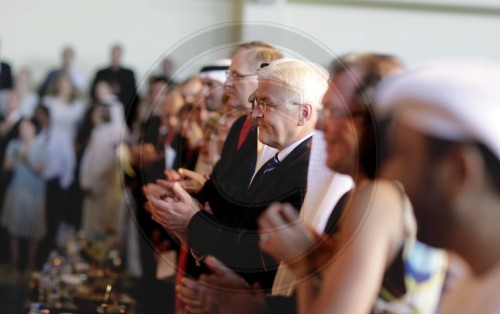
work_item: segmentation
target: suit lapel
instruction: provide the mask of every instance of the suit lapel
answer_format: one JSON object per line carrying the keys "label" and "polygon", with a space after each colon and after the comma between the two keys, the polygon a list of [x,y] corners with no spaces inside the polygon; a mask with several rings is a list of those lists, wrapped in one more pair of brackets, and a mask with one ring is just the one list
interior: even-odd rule
{"label": "suit lapel", "polygon": [[248,195],[252,195],[255,190],[259,190],[270,178],[275,177],[280,177],[280,174],[286,171],[293,171],[290,166],[294,161],[308,149],[312,137],[309,137],[297,146],[284,160],[279,163],[273,171],[264,174],[265,169],[268,163],[267,162],[259,169],[254,178],[248,190]]}

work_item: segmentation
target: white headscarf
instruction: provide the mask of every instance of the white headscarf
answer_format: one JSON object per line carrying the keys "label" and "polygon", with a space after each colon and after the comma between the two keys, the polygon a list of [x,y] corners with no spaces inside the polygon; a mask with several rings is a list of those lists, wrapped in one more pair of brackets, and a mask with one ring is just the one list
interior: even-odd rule
{"label": "white headscarf", "polygon": [[443,139],[460,141],[467,140],[478,141],[485,145],[500,159],[500,64],[482,59],[470,59],[448,58],[433,61],[411,68],[389,78],[381,83],[376,94],[376,108],[381,113],[391,113],[396,115],[398,120],[428,135]]}

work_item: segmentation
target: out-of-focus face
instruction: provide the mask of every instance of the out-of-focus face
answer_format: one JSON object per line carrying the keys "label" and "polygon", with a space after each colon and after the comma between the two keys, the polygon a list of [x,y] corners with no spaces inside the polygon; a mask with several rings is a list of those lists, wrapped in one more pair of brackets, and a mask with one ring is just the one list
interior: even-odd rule
{"label": "out-of-focus face", "polygon": [[108,82],[103,81],[99,81],[101,82],[97,83],[95,91],[95,95],[97,100],[102,102],[103,101],[109,96],[113,94],[112,93],[111,87]]}
{"label": "out-of-focus face", "polygon": [[186,113],[179,115],[178,116],[178,120],[180,124],[180,133],[185,136],[189,133],[196,123],[194,114],[191,112],[186,112]]}
{"label": "out-of-focus face", "polygon": [[25,141],[34,139],[36,134],[36,129],[34,125],[30,120],[26,119],[22,120],[19,126],[19,135],[21,139]]}
{"label": "out-of-focus face", "polygon": [[169,59],[165,59],[162,64],[163,66],[163,71],[166,76],[169,77],[171,76],[173,67],[172,61]]}
{"label": "out-of-focus face", "polygon": [[217,146],[222,152],[222,148],[224,143],[227,138],[230,129],[234,123],[241,115],[241,111],[240,111],[233,109],[233,110],[226,112],[228,113],[223,114],[219,120],[217,128]]}
{"label": "out-of-focus face", "polygon": [[337,172],[352,175],[355,173],[359,158],[360,136],[362,132],[364,121],[363,116],[359,110],[353,103],[353,100],[358,86],[357,82],[345,71],[334,76],[326,93],[323,98],[324,118],[323,122],[324,128],[324,134],[327,150],[327,166],[331,169]]}
{"label": "out-of-focus face", "polygon": [[58,85],[58,94],[61,95],[71,95],[71,94],[73,91],[73,86],[69,78],[69,77],[64,75],[59,78]]}
{"label": "out-of-focus face", "polygon": [[163,82],[159,81],[161,82],[155,82],[151,84],[149,89],[148,92],[148,99],[151,105],[152,104],[160,104],[164,102],[166,94],[167,86],[167,82]]}
{"label": "out-of-focus face", "polygon": [[261,108],[257,105],[252,111],[252,117],[257,120],[259,135],[259,141],[271,147],[281,150],[300,139],[297,135],[301,132],[299,126],[300,105],[293,103],[291,95],[292,91],[288,90],[281,84],[276,84],[267,80],[261,80],[255,93],[256,100],[266,103],[266,108]]}
{"label": "out-of-focus face", "polygon": [[230,104],[235,107],[241,107],[246,108],[249,112],[251,109],[251,105],[248,101],[248,97],[257,89],[258,83],[256,73],[258,69],[255,69],[249,59],[250,50],[241,50],[233,56],[229,70],[230,74],[225,84]]}
{"label": "out-of-focus face", "polygon": [[193,104],[198,100],[200,93],[202,89],[202,85],[201,80],[197,79],[191,79],[181,86],[180,90],[185,103],[193,103]]}
{"label": "out-of-focus face", "polygon": [[209,111],[217,111],[221,105],[222,97],[225,92],[225,88],[224,88],[223,84],[215,80],[208,78],[203,78],[201,79],[203,86],[202,91],[201,91],[204,98],[204,102],[206,107]]}
{"label": "out-of-focus face", "polygon": [[120,64],[122,55],[122,48],[119,46],[113,46],[111,52],[111,63],[112,65],[117,66]]}
{"label": "out-of-focus face", "polygon": [[442,185],[439,182],[440,164],[430,158],[428,147],[429,139],[418,131],[406,125],[396,122],[392,127],[387,137],[389,150],[388,155],[383,164],[381,173],[383,177],[401,182],[412,204],[418,227],[417,238],[421,241],[437,247],[446,247],[448,233],[455,220],[450,213],[449,204],[446,200]]}
{"label": "out-of-focus face", "polygon": [[161,109],[161,114],[162,124],[166,126],[169,131],[178,131],[180,127],[179,123],[178,113],[183,104],[183,101],[181,95],[175,92],[174,92],[166,96],[165,101]]}
{"label": "out-of-focus face", "polygon": [[70,66],[73,60],[74,56],[74,51],[70,48],[65,48],[62,55],[63,67],[65,67],[65,68]]}
{"label": "out-of-focus face", "polygon": [[21,70],[17,76],[16,81],[16,89],[21,90],[27,90],[29,87],[30,83],[30,79],[29,72],[26,70]]}

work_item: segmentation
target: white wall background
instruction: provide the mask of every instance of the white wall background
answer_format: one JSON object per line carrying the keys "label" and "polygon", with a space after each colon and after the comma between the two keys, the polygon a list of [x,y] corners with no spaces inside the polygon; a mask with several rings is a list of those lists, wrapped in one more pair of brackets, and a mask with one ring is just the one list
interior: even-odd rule
{"label": "white wall background", "polygon": [[[484,15],[457,13],[417,11],[324,5],[296,4],[287,4],[284,23],[311,35],[327,46],[336,53],[340,54],[351,51],[373,51],[390,52],[401,57],[408,63],[418,62],[425,59],[446,55],[486,57],[500,61],[500,41],[498,37],[500,33],[500,15]],[[329,60],[318,60],[327,65]]]}
{"label": "white wall background", "polygon": [[15,70],[27,65],[31,70],[35,81],[40,81],[49,68],[59,64],[62,47],[69,44],[76,49],[75,65],[86,72],[90,81],[96,69],[108,64],[110,46],[116,42],[122,43],[124,47],[124,64],[135,70],[138,81],[166,51],[188,35],[215,24],[232,20],[234,6],[232,0],[49,0],[0,0],[0,55],[11,63]]}
{"label": "white wall background", "polygon": [[[500,60],[500,41],[497,36],[500,32],[500,15],[485,15],[444,12],[434,12],[341,6],[330,4],[288,3],[284,0],[276,0],[269,5],[247,0],[17,0],[0,0],[0,56],[9,61],[15,70],[25,66],[31,68],[35,81],[41,80],[47,70],[59,63],[61,47],[68,44],[74,46],[77,53],[76,65],[87,73],[89,81],[97,68],[107,65],[110,45],[118,41],[125,46],[124,64],[135,69],[139,81],[166,51],[195,32],[229,21],[266,21],[280,24],[318,41],[336,54],[365,50],[391,52],[400,56],[409,63],[443,55],[480,56]],[[227,55],[228,51],[215,51],[196,61],[180,76],[186,76],[189,71],[195,72],[204,61]],[[306,56],[325,65],[330,61],[328,57],[313,54]],[[258,39],[243,26],[241,40]],[[285,44],[289,33],[277,34]],[[235,36],[228,34],[228,41]]]}

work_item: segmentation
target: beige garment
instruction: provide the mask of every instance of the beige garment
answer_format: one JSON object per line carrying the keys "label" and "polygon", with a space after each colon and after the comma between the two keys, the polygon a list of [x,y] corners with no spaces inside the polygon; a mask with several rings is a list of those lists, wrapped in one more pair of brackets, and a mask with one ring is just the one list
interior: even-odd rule
{"label": "beige garment", "polygon": [[[354,183],[349,176],[333,172],[326,165],[326,144],[324,140],[323,132],[317,130],[313,136],[308,171],[307,191],[300,214],[301,217],[305,223],[315,228],[317,233],[323,233],[325,227],[332,211],[339,199],[348,191],[354,187]],[[294,276],[282,262],[279,268],[273,284],[272,295],[288,296],[292,294],[294,287]]]}
{"label": "beige garment", "polygon": [[457,313],[466,314],[477,314],[475,313],[487,314],[500,313],[500,262],[493,269],[481,276],[470,276],[457,284],[456,288],[451,290],[444,296],[440,313],[445,314],[453,314]]}
{"label": "beige garment", "polygon": [[121,233],[123,224],[125,199],[122,187],[120,166],[117,149],[121,134],[120,130],[108,123],[93,130],[91,140],[84,153],[80,170],[80,186],[87,192],[84,198],[82,224],[82,228],[91,238],[103,232],[111,232],[117,235]]}

